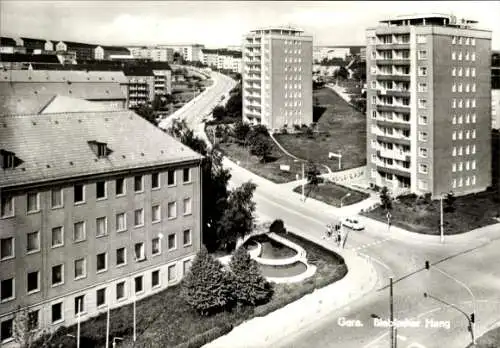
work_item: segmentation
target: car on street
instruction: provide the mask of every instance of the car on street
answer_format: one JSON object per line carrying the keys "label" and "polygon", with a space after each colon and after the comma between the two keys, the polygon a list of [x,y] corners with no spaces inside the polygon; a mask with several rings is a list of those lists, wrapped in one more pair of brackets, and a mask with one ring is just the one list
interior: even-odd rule
{"label": "car on street", "polygon": [[359,231],[364,229],[364,227],[357,219],[353,218],[344,218],[342,221],[342,225],[347,227],[351,229]]}

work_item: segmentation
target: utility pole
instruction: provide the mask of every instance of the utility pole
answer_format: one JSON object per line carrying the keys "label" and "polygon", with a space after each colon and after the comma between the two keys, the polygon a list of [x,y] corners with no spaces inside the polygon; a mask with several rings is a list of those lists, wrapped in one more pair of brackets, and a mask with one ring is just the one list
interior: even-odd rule
{"label": "utility pole", "polygon": [[78,308],[77,325],[77,348],[80,348],[80,324],[81,320],[82,304],[82,300],[78,300],[77,306]]}
{"label": "utility pole", "polygon": [[136,342],[136,297],[134,294],[133,303],[133,342]]}
{"label": "utility pole", "polygon": [[304,162],[302,162],[302,201],[306,202],[305,201],[305,175]]}
{"label": "utility pole", "polygon": [[441,235],[440,239],[441,243],[444,243],[444,232],[443,211],[443,195],[441,195],[440,200],[440,237]]}
{"label": "utility pole", "polygon": [[391,277],[389,278],[390,282],[390,340],[391,348],[395,348],[394,326],[394,317],[393,298],[393,278]]}
{"label": "utility pole", "polygon": [[109,340],[110,322],[110,306],[108,303],[107,312],[107,318],[106,335],[106,348],[109,348]]}

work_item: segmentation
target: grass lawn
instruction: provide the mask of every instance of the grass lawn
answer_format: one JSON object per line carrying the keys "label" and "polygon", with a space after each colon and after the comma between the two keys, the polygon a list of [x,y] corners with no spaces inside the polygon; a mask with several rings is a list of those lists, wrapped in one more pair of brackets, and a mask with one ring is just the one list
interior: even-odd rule
{"label": "grass lawn", "polygon": [[[457,197],[454,204],[455,212],[444,212],[444,233],[450,235],[463,233],[471,230],[492,224],[497,222],[494,218],[500,211],[500,203],[494,201],[495,194],[490,192],[482,192],[480,193]],[[440,201],[426,202],[422,199],[409,196],[399,197],[399,202],[394,202],[391,212],[392,216],[392,223],[396,226],[412,231],[425,234],[437,235],[441,232],[439,227],[440,219]],[[362,214],[380,221],[386,222],[386,211],[381,207],[378,207],[374,210]]]}
{"label": "grass lawn", "polygon": [[[329,182],[319,184],[317,188],[311,187],[309,185],[305,185],[305,191],[306,197],[313,198],[331,205],[336,207],[340,207],[340,200],[348,194],[351,194],[342,201],[343,207],[352,204],[357,203],[369,197],[369,194],[351,189],[346,187]],[[301,193],[302,191],[302,186],[299,186],[294,189],[294,192]]]}
{"label": "grass lawn", "polygon": [[476,345],[473,346],[471,343],[467,348],[495,348],[500,347],[500,327],[498,327],[487,332],[482,336],[478,338],[477,339]]}
{"label": "grass lawn", "polygon": [[315,133],[314,138],[309,138],[304,134],[299,135],[293,134],[285,134],[275,135],[275,137],[281,145],[291,153],[297,157],[328,165],[334,171],[338,171],[338,161],[336,158],[328,159],[328,152],[339,152],[343,155],[342,162],[342,169],[348,169],[361,166],[366,164],[366,117],[348,104],[332,90],[328,88],[323,88],[314,91],[313,98],[317,98],[319,105],[314,107],[314,119],[318,124],[319,133]]}
{"label": "grass lawn", "polygon": [[[231,312],[223,312],[210,317],[201,317],[183,302],[179,295],[180,286],[172,286],[161,292],[137,302],[137,342],[132,346],[136,347],[172,347],[187,341],[197,334],[223,327],[229,324],[235,326],[253,317],[265,315],[294,301],[318,288],[328,285],[344,277],[348,270],[340,256],[295,235],[289,233],[281,235],[300,244],[307,252],[308,261],[318,267],[315,275],[304,282],[293,284],[274,284],[275,294],[269,303],[254,307],[237,307]],[[125,347],[131,341],[133,312],[131,304],[111,311],[110,318],[110,337],[125,337]],[[106,315],[100,315],[81,324],[81,344],[85,347],[103,346],[105,342],[106,322]],[[75,339],[65,336],[66,332],[75,335],[77,327],[62,328],[50,343],[54,347],[58,347],[60,343],[65,347],[76,347]]]}

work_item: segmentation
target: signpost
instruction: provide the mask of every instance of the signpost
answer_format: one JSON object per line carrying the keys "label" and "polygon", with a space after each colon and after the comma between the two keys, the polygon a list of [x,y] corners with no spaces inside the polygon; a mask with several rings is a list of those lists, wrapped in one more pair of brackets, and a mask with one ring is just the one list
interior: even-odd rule
{"label": "signpost", "polygon": [[391,220],[392,216],[390,212],[388,211],[386,215],[388,227],[388,231],[390,228],[391,224]]}
{"label": "signpost", "polygon": [[342,156],[339,152],[338,154],[331,152],[329,152],[328,157],[330,160],[333,157],[335,157],[339,159],[339,171],[341,168],[341,164]]}

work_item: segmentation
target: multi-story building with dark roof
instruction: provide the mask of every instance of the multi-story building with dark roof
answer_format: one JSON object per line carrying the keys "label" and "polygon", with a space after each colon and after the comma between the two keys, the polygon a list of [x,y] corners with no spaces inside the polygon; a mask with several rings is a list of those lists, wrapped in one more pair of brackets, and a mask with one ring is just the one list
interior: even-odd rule
{"label": "multi-story building with dark roof", "polygon": [[57,55],[53,54],[26,54],[16,53],[12,54],[6,53],[0,53],[0,69],[15,70],[21,70],[32,68],[32,64],[40,63],[41,64],[52,65],[56,67],[61,67],[61,61]]}
{"label": "multi-story building with dark roof", "polygon": [[79,314],[84,321],[110,308],[121,306],[160,291],[180,281],[200,247],[201,156],[129,110],[114,112],[45,114],[5,116],[0,119],[0,306],[1,345],[7,348],[11,343],[14,317],[19,309],[27,309],[34,328],[48,328],[52,330],[75,323]]}
{"label": "multi-story building with dark roof", "polygon": [[131,54],[129,49],[125,47],[113,46],[108,46],[100,45],[95,48],[94,52],[94,56],[93,58],[97,60],[107,60],[111,58],[109,57],[115,55],[120,56],[128,56]]}
{"label": "multi-story building with dark roof", "polygon": [[144,66],[124,66],[123,71],[127,79],[128,108],[132,109],[150,103],[154,100],[155,90],[155,76],[152,68]]}
{"label": "multi-story building with dark roof", "polygon": [[94,59],[96,53],[94,52],[98,45],[68,41],[59,41],[55,46],[56,51],[66,51],[75,52],[77,61]]}
{"label": "multi-story building with dark roof", "polygon": [[478,29],[472,20],[458,20],[453,16],[437,14],[403,16],[383,21],[378,27],[367,29],[367,170],[369,183],[380,187],[386,186],[396,194],[410,192],[418,194],[431,193],[433,197],[439,197],[451,191],[458,195],[482,191],[491,185],[491,31]]}

